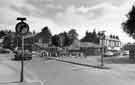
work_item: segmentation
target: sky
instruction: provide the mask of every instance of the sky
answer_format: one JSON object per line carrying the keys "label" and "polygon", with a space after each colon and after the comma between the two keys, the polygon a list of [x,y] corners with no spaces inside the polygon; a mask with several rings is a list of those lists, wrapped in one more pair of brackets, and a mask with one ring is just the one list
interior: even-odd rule
{"label": "sky", "polygon": [[82,38],[85,34],[86,31],[91,31],[94,29],[97,31],[101,31],[105,30],[107,35],[111,34],[119,36],[121,41],[124,43],[130,42],[134,42],[134,40],[125,33],[123,32],[121,24],[123,22],[127,19],[126,15],[131,9],[134,3],[134,0],[0,0],[0,29],[8,29],[15,30],[15,26],[18,21],[15,19],[18,17],[26,17],[27,19],[27,23],[29,24],[30,28],[31,31],[36,30],[34,31],[40,32],[41,30],[44,26],[48,26],[53,34],[56,34],[64,31],[68,31],[71,29],[76,29],[79,35],[79,38]]}

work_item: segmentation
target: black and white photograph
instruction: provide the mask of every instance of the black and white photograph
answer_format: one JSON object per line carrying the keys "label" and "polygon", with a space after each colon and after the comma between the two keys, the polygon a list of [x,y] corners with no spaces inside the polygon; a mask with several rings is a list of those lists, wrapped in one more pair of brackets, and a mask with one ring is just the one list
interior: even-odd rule
{"label": "black and white photograph", "polygon": [[135,0],[0,0],[0,85],[135,85]]}

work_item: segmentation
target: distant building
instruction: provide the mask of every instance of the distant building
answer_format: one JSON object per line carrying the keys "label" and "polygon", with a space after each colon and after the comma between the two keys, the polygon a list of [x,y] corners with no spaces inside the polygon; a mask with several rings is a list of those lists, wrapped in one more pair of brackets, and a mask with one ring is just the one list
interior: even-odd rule
{"label": "distant building", "polygon": [[108,50],[120,50],[121,46],[121,42],[118,37],[107,36],[106,35],[104,39],[100,39],[100,45],[103,46],[107,47]]}
{"label": "distant building", "polygon": [[75,40],[72,45],[69,46],[68,49],[70,53],[72,53],[77,52],[82,53],[86,56],[93,55],[100,55],[101,46],[100,45],[89,42],[80,42],[79,40]]}

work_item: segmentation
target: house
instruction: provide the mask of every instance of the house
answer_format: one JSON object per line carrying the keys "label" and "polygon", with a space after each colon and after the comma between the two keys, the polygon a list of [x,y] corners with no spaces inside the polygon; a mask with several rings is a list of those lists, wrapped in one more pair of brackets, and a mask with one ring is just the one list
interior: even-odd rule
{"label": "house", "polygon": [[93,55],[93,56],[96,55],[100,55],[101,53],[101,48],[103,48],[99,45],[94,43],[88,42],[81,42],[80,45],[80,49],[86,56]]}
{"label": "house", "polygon": [[101,47],[102,48],[100,45],[89,42],[80,42],[79,40],[75,40],[72,45],[71,44],[68,48],[69,54],[73,54],[71,53],[75,54],[75,53],[79,55],[83,55],[82,54],[85,56],[94,55],[100,55],[101,51]]}
{"label": "house", "polygon": [[101,46],[105,46],[107,49],[108,50],[120,50],[121,46],[121,42],[118,37],[107,36],[106,35],[104,39],[100,39],[100,44]]}

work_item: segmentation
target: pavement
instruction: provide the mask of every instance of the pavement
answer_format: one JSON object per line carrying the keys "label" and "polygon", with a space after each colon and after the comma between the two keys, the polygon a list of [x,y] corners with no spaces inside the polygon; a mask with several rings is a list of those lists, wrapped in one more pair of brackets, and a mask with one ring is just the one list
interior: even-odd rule
{"label": "pavement", "polygon": [[[20,81],[20,76],[21,62],[19,61],[13,61],[12,62],[11,57],[7,56],[6,57],[4,56],[0,56],[0,85],[41,85],[42,81],[38,81],[37,77],[35,76],[37,75],[33,75],[35,74],[31,72],[33,71],[27,70],[29,69],[25,67],[24,70],[24,81],[22,84]],[[23,63],[25,64],[23,65],[27,64],[28,61],[27,61]]]}
{"label": "pavement", "polygon": [[[66,57],[58,58],[54,58],[50,60],[46,60],[43,58],[40,59],[42,60],[38,60],[36,59],[31,63],[27,67],[35,72],[38,76],[40,80],[44,80],[47,82],[44,84],[49,85],[134,85],[135,83],[134,78],[135,80],[135,74],[134,76],[135,68],[134,64],[127,64],[127,62],[124,66],[124,64],[107,64],[106,62],[105,66],[109,67],[111,69],[103,69],[92,67],[93,66],[100,65],[99,58],[100,60],[100,56],[96,58],[96,56],[89,56],[91,57],[83,58],[76,58]],[[95,62],[94,60],[95,58]],[[87,64],[86,62],[87,60]]]}
{"label": "pavement", "polygon": [[129,60],[129,57],[127,56],[122,56],[112,57],[104,58],[104,66],[103,68],[100,66],[101,62],[100,61],[101,57],[99,56],[90,56],[86,58],[81,58],[67,57],[63,57],[59,58],[51,57],[51,59],[55,59],[55,60],[68,63],[75,64],[81,66],[90,67],[95,69],[97,69],[93,71],[102,71],[102,69],[105,69],[107,71],[118,77],[123,79],[130,80],[130,82],[131,82],[135,83],[135,82],[133,82],[135,79],[135,61],[133,61]]}
{"label": "pavement", "polygon": [[[11,61],[11,59],[10,58],[0,57],[0,85],[44,85],[43,83],[45,83],[45,85],[120,85],[120,84],[125,85],[134,85],[135,83],[135,67],[134,63],[131,63],[126,60],[128,59],[124,57],[106,58],[104,59],[105,67],[107,67],[110,69],[101,69],[99,68],[100,64],[100,56],[89,56],[91,57],[84,58],[64,57],[59,58],[51,57],[50,56],[51,60],[45,60],[44,58],[36,57],[31,61],[28,61],[24,62],[25,67],[24,70],[24,82],[22,83],[19,82],[20,78],[20,67],[21,65],[19,61]],[[116,63],[116,60],[124,60],[120,62],[118,62]]]}
{"label": "pavement", "polygon": [[119,68],[123,67],[121,68],[126,69],[127,69],[127,68],[132,66],[133,67],[135,63],[135,61],[130,60],[128,56],[119,56],[109,57],[105,57],[103,58],[103,62],[104,66],[102,68],[101,63],[101,56],[89,56],[85,58],[83,57],[50,57],[48,58],[63,62],[74,64],[88,67],[96,68],[103,69],[101,68],[106,69],[114,69],[118,67]]}
{"label": "pavement", "polygon": [[69,63],[83,66],[96,68],[102,69],[100,68],[105,69],[110,69],[106,66],[102,67],[101,64],[100,59],[102,58],[99,56],[88,56],[87,58],[81,57],[49,57],[50,59],[54,59],[58,61]]}

